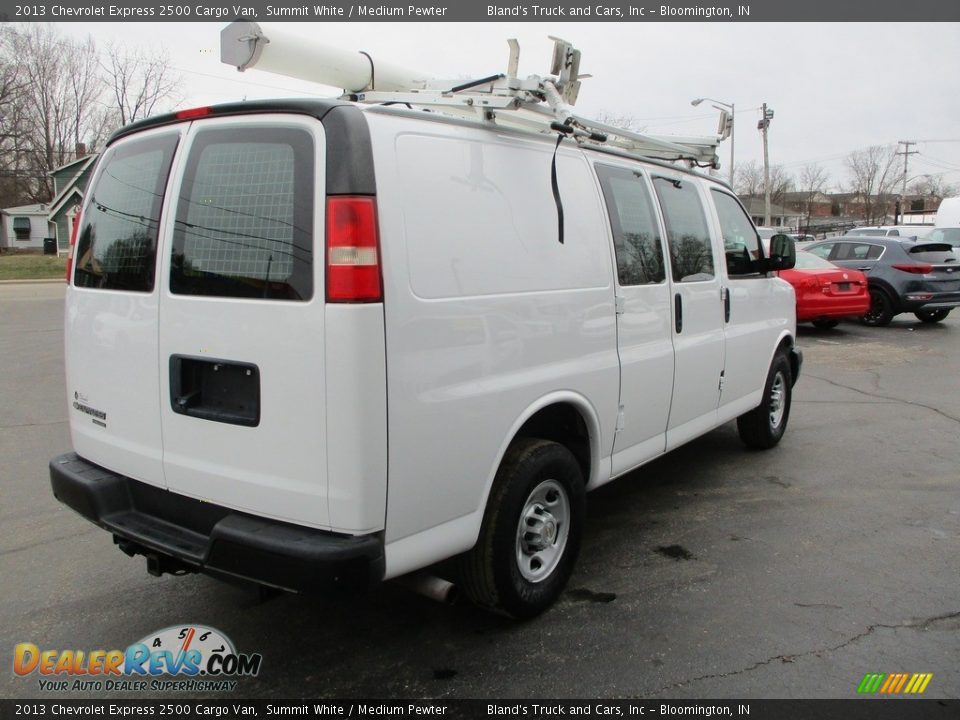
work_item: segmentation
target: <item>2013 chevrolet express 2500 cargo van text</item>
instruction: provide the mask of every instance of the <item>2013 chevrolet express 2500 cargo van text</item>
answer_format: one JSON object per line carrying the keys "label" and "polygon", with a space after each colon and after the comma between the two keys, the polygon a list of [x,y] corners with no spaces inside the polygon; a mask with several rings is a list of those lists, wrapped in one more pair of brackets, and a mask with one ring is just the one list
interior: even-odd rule
{"label": "2013 chevrolet express 2500 cargo van text", "polygon": [[[771,448],[784,434],[798,368],[792,288],[771,272],[792,265],[792,246],[785,236],[774,238],[768,258],[742,205],[724,184],[657,158],[673,158],[670,142],[631,153],[572,114],[540,131],[513,127],[502,117],[465,118],[392,104],[292,100],[244,102],[156,117],[118,130],[101,155],[83,208],[66,299],[66,362],[73,452],[50,461],[55,496],[111,533],[123,551],[147,556],[151,572],[199,571],[295,591],[315,591],[334,579],[388,580],[456,556],[460,584],[473,601],[524,618],[542,611],[562,592],[579,551],[587,492],[732,419],[749,447]],[[563,81],[547,80],[542,95],[563,91]]]}

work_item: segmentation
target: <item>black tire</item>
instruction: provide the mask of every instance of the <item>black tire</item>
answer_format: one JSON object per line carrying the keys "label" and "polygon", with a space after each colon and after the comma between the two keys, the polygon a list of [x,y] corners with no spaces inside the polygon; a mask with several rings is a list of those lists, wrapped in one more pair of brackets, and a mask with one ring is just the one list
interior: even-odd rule
{"label": "black tire", "polygon": [[860,319],[861,323],[868,326],[875,327],[880,327],[889,325],[896,313],[895,313],[893,301],[886,292],[878,288],[870,288],[871,305],[869,309]]}
{"label": "black tire", "polygon": [[[571,452],[560,444],[540,439],[519,438],[510,446],[497,473],[486,508],[478,540],[473,549],[458,558],[459,579],[466,595],[476,604],[522,619],[534,617],[548,608],[562,592],[572,572],[579,550],[585,513],[585,485],[580,466]],[[530,500],[543,489],[565,495],[567,505],[565,522],[543,523],[538,518],[560,518],[558,496],[551,506],[549,492],[540,506],[547,514],[535,512],[537,503]],[[546,543],[545,548],[528,552],[520,533],[521,520],[527,528],[537,523],[537,530],[524,533],[523,537]],[[543,575],[532,580],[524,575],[542,571]],[[542,556],[549,564],[533,569]]]}
{"label": "black tire", "polygon": [[764,388],[762,400],[758,407],[740,416],[737,421],[738,430],[742,441],[750,448],[769,449],[776,445],[783,436],[788,422],[792,398],[792,373],[789,360],[783,352],[778,351],[772,362]]}
{"label": "black tire", "polygon": [[822,329],[831,329],[836,327],[839,323],[839,321],[835,319],[819,319],[811,321],[815,328]]}
{"label": "black tire", "polygon": [[940,309],[928,310],[919,310],[914,313],[918,319],[925,323],[937,323],[945,319],[949,315],[951,308],[938,308]]}

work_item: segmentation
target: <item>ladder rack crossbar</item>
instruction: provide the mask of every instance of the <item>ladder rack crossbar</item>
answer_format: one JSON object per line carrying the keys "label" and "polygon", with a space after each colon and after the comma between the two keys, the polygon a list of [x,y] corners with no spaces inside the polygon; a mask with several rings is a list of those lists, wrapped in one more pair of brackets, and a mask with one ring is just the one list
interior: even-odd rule
{"label": "ladder rack crossbar", "polygon": [[[566,111],[559,113],[527,91],[504,92],[501,87],[497,92],[444,92],[428,90],[403,92],[385,92],[375,91],[346,94],[344,99],[366,104],[399,104],[421,109],[448,110],[458,117],[475,117],[484,121],[535,132],[554,134],[558,131],[551,126],[557,123],[584,132],[576,134],[575,141],[586,145],[609,146],[647,157],[669,161],[685,160],[708,166],[717,166],[719,138],[701,137],[668,137],[649,135],[618,127]],[[586,136],[592,133],[602,134],[605,138],[599,141]]]}

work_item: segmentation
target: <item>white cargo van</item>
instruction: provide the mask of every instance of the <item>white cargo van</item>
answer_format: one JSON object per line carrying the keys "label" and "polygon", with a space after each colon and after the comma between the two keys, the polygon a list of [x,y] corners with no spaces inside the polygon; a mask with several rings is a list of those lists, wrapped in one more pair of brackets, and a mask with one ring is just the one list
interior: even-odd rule
{"label": "white cargo van", "polygon": [[960,260],[960,197],[942,199],[935,218],[935,227],[927,237],[928,241],[948,243],[953,247],[953,252]]}
{"label": "white cargo van", "polygon": [[734,418],[748,447],[775,446],[786,428],[802,355],[795,347],[794,291],[771,271],[792,266],[792,246],[785,236],[773,239],[775,257],[767,258],[747,213],[726,185],[696,172],[567,139],[389,105],[292,100],[247,102],[186,111],[135,123],[113,136],[98,162],[79,226],[66,301],[66,364],[73,452],[50,461],[55,497],[112,534],[124,553],[146,555],[151,573],[197,571],[295,591],[316,591],[335,581],[382,582],[456,556],[463,590],[475,601],[521,618],[537,614],[557,598],[572,571],[584,525],[585,493]]}

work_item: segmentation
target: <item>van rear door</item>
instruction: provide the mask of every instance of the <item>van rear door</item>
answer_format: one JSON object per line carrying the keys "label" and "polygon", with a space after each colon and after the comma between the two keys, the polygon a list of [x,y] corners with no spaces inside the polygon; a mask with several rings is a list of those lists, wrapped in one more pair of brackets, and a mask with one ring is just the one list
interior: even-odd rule
{"label": "van rear door", "polygon": [[173,491],[262,516],[329,529],[327,493],[324,282],[322,257],[323,233],[324,135],[320,122],[295,115],[250,115],[200,120],[192,124],[172,186],[168,243],[160,264],[159,391],[166,481]]}
{"label": "van rear door", "polygon": [[165,189],[181,137],[182,127],[168,127],[143,132],[109,146],[100,159],[89,187],[74,254],[74,277],[67,289],[65,324],[65,353],[72,442],[76,451],[89,461],[153,485],[164,486],[160,417],[157,331],[159,284],[155,273],[158,239],[168,219],[164,200]]}

